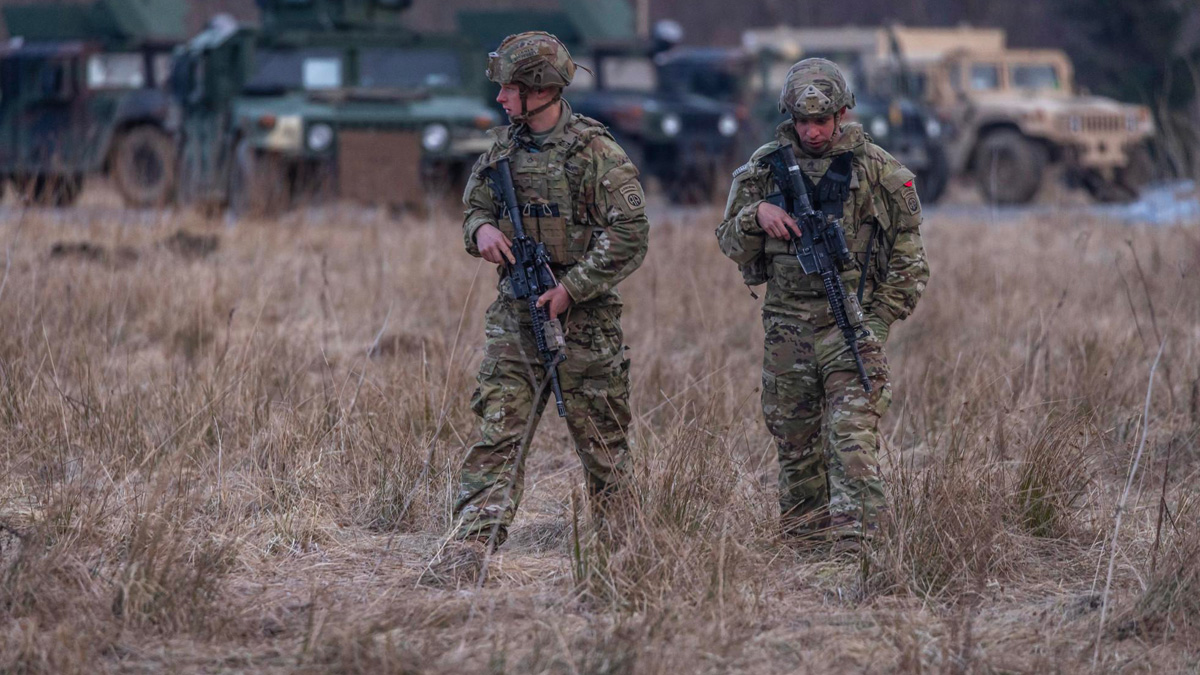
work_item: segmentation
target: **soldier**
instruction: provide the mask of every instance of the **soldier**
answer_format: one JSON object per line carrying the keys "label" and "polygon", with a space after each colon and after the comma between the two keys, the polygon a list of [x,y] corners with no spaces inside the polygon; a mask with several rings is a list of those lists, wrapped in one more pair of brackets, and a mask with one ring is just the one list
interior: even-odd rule
{"label": "soldier", "polygon": [[[920,236],[921,208],[911,172],[869,139],[859,124],[843,122],[846,113],[855,100],[835,63],[812,57],[791,67],[779,99],[779,109],[792,117],[777,127],[775,140],[761,147],[734,175],[724,217],[716,232],[722,251],[738,264],[747,285],[768,284],[763,309],[765,333],[762,401],[765,423],[777,442],[782,530],[808,543],[828,536],[837,551],[858,551],[861,539],[874,531],[886,503],[876,455],[880,446],[879,421],[891,402],[891,387],[884,345],[891,324],[911,314],[927,282],[928,269]],[[820,276],[803,274],[791,243],[800,233],[796,220],[764,198],[776,190],[769,171],[758,160],[785,143],[792,145],[815,209],[842,219],[849,248],[858,263],[842,273],[846,296],[859,295],[869,335],[859,343],[872,388],[869,395],[859,383],[855,363],[832,317]]]}
{"label": "soldier", "polygon": [[481,173],[501,158],[508,156],[527,234],[547,246],[559,285],[541,296],[537,304],[563,320],[567,357],[559,367],[568,428],[585,473],[590,502],[598,521],[621,485],[629,450],[625,432],[630,422],[629,373],[621,325],[622,303],[615,286],[642,264],[649,238],[644,195],[635,166],[601,123],[574,113],[561,95],[577,69],[564,45],[553,34],[529,32],[507,37],[489,57],[487,76],[501,88],[497,98],[513,124],[492,130],[493,146],[477,161],[465,191],[464,243],[468,252],[499,266],[499,296],[486,313],[486,345],[471,406],[481,421],[481,440],[468,450],[453,507],[455,538],[435,558],[425,577],[447,584],[475,578],[486,554],[503,543],[522,497],[526,447],[550,393],[531,329],[528,307],[514,299],[506,277],[514,229]]}

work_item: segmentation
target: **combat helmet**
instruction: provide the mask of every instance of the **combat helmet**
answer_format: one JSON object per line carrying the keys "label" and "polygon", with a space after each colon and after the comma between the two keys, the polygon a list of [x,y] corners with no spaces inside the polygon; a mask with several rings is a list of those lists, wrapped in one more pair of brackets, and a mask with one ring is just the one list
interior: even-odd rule
{"label": "combat helmet", "polygon": [[520,85],[520,94],[522,105],[522,115],[512,117],[514,121],[520,122],[557,102],[559,95],[544,105],[532,111],[526,110],[526,98],[528,90],[554,87],[560,90],[570,84],[576,71],[576,65],[564,44],[555,36],[545,32],[531,31],[509,36],[489,55],[486,73],[489,80],[501,85],[512,84]]}
{"label": "combat helmet", "polygon": [[794,118],[822,117],[835,114],[844,107],[853,108],[855,104],[855,99],[837,65],[827,59],[819,58],[807,58],[796,63],[788,72],[780,97],[778,106],[781,113],[788,113]]}

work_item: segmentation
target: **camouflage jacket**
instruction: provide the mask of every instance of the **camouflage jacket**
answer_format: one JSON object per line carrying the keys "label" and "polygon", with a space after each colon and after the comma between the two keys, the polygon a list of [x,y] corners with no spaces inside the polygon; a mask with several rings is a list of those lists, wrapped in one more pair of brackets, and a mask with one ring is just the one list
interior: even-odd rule
{"label": "camouflage jacket", "polygon": [[[863,308],[889,324],[910,315],[925,287],[929,273],[920,234],[921,208],[914,184],[914,174],[878,146],[872,144],[859,124],[846,124],[831,149],[818,158],[809,155],[802,150],[790,121],[776,129],[776,139],[758,149],[747,164],[735,171],[722,223],[715,230],[722,252],[739,264],[748,285],[768,283],[765,309],[782,313],[812,316],[813,301],[825,302],[821,280],[816,275],[803,275],[788,243],[768,237],[756,220],[758,205],[776,189],[768,168],[759,165],[758,160],[784,143],[792,143],[799,165],[815,184],[821,180],[833,157],[851,150],[853,156],[850,195],[844,205],[843,223],[850,251],[855,254],[859,264],[842,274],[847,293],[856,292],[863,266],[869,264]],[[871,259],[867,263],[867,250],[872,248]]]}
{"label": "camouflage jacket", "polygon": [[[564,100],[562,118],[538,148],[525,125],[510,125],[490,130],[494,145],[475,163],[464,194],[465,214],[463,228],[465,248],[471,255],[480,256],[474,237],[482,224],[494,224],[510,238],[515,234],[510,220],[481,173],[501,157],[509,157],[526,233],[546,246],[552,258],[554,272],[575,303],[598,306],[621,303],[614,287],[641,264],[647,251],[649,226],[645,213],[645,200],[637,169],[601,123],[574,113]],[[500,291],[506,293],[505,270],[501,268]]]}

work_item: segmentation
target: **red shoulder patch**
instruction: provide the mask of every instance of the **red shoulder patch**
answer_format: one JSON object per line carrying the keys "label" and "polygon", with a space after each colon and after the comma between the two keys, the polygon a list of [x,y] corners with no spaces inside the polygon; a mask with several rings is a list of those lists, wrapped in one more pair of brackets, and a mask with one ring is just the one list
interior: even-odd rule
{"label": "red shoulder patch", "polygon": [[908,180],[904,185],[904,187],[913,187],[913,180]]}

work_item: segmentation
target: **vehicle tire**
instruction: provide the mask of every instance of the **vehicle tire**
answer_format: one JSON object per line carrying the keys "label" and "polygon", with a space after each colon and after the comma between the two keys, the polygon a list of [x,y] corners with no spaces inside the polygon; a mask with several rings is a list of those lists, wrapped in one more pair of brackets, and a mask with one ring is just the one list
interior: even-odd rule
{"label": "vehicle tire", "polygon": [[1002,129],[989,134],[980,141],[975,151],[973,166],[976,181],[985,200],[994,204],[1022,204],[1031,201],[1040,187],[1044,169],[1048,161],[1048,153],[1043,146],[1012,129]]}
{"label": "vehicle tire", "polygon": [[942,195],[949,181],[949,164],[943,147],[935,142],[928,145],[929,165],[917,173],[917,186],[921,202],[928,204],[934,204]]}
{"label": "vehicle tire", "polygon": [[177,148],[171,137],[157,127],[143,125],[134,127],[122,133],[116,140],[110,161],[110,174],[118,191],[128,207],[161,207],[173,201],[177,184]]}
{"label": "vehicle tire", "polygon": [[281,158],[265,153],[261,153],[252,147],[248,141],[243,139],[236,146],[233,166],[230,172],[229,209],[234,217],[276,218],[290,206],[290,188],[287,178],[286,166]]}

